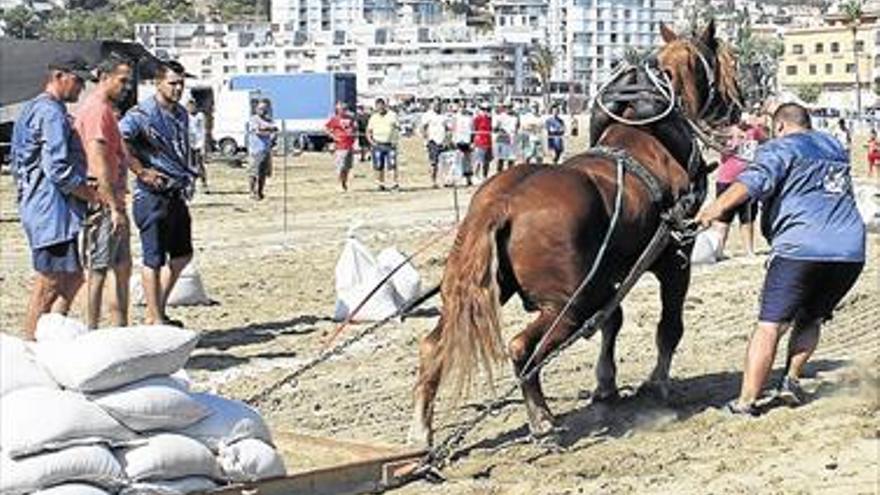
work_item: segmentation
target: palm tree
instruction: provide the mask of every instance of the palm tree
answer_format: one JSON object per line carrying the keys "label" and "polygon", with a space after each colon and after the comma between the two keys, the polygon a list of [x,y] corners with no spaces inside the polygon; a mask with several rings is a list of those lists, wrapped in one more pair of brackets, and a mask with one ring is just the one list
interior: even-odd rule
{"label": "palm tree", "polygon": [[537,44],[531,49],[529,57],[531,68],[537,75],[541,84],[544,103],[544,108],[549,108],[550,104],[550,83],[554,66],[556,61],[553,52],[547,45]]}
{"label": "palm tree", "polygon": [[853,58],[855,70],[856,112],[857,119],[861,119],[861,95],[859,65],[858,61],[857,38],[858,30],[864,13],[862,0],[849,0],[841,4],[841,10],[851,31],[853,40]]}

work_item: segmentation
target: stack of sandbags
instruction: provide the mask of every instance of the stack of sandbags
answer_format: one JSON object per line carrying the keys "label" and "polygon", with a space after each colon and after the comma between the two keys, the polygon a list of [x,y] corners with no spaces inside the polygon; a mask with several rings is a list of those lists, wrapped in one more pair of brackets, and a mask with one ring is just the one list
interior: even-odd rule
{"label": "stack of sandbags", "polygon": [[[259,414],[245,404],[206,394],[191,393],[187,382],[178,376],[198,340],[195,332],[167,326],[148,326],[100,330],[69,337],[71,321],[40,321],[45,326],[57,325],[56,330],[44,329],[42,341],[32,345],[2,334],[2,396],[0,400],[0,493],[19,494],[52,488],[49,493],[73,493],[176,494],[208,490],[230,481],[249,481],[285,475],[284,465],[271,443],[269,431]],[[84,485],[91,491],[76,491],[75,485]]]}

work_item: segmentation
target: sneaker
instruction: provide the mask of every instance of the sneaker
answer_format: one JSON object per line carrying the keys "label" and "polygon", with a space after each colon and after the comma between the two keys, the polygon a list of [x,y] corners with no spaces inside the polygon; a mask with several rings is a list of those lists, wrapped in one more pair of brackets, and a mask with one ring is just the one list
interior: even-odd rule
{"label": "sneaker", "polygon": [[400,185],[397,183],[395,183],[390,189],[394,191],[396,191],[400,189]]}
{"label": "sneaker", "polygon": [[807,397],[806,393],[800,385],[798,379],[787,376],[784,377],[777,390],[777,396],[782,402],[790,407],[795,407],[803,405],[807,402]]}
{"label": "sneaker", "polygon": [[760,414],[754,403],[744,405],[739,403],[738,399],[734,399],[723,406],[723,411],[729,415],[738,416],[743,415],[745,416],[756,417]]}

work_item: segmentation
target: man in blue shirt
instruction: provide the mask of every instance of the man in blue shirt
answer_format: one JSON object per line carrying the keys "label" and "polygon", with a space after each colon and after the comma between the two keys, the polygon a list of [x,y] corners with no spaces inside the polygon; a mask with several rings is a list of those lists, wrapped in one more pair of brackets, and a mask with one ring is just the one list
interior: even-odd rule
{"label": "man in blue shirt", "polygon": [[[168,62],[157,69],[155,76],[156,94],[129,110],[120,122],[120,130],[131,155],[129,168],[137,177],[133,203],[133,216],[140,233],[143,261],[143,284],[147,311],[145,324],[171,324],[182,326],[181,322],[169,319],[165,310],[167,300],[181,272],[190,261],[193,253],[190,215],[186,201],[186,193],[197,173],[191,166],[188,132],[188,116],[186,110],[178,103],[183,93],[185,71],[178,62]],[[161,269],[167,262],[169,268]]]}
{"label": "man in blue shirt", "polygon": [[270,100],[262,98],[256,106],[255,113],[251,118],[248,125],[248,152],[250,156],[250,162],[249,175],[251,198],[255,200],[264,200],[264,190],[266,178],[271,176],[272,163],[271,159],[272,147],[278,130],[271,118]]}
{"label": "man in blue shirt", "polygon": [[865,227],[857,209],[852,190],[849,159],[846,150],[832,136],[812,130],[809,113],[800,105],[789,103],[779,107],[772,118],[776,138],[759,147],[754,161],[722,195],[698,214],[697,220],[706,227],[725,212],[748,200],[759,200],[763,205],[762,231],[773,247],[762,292],[759,322],[748,344],[743,381],[739,398],[728,404],[728,410],[734,413],[757,414],[755,403],[771,371],[778,342],[783,333],[791,327],[785,376],[779,388],[779,397],[793,406],[802,403],[805,397],[797,381],[818,343],[821,323],[831,317],[833,309],[855,282],[862,270],[865,258]]}
{"label": "man in blue shirt", "polygon": [[545,125],[547,133],[548,147],[553,153],[553,163],[557,165],[564,150],[564,142],[565,124],[559,115],[559,108],[555,105],[552,110],[552,115],[546,120]]}
{"label": "man in blue shirt", "polygon": [[74,131],[65,104],[77,101],[86,80],[95,80],[87,63],[81,57],[62,57],[50,63],[44,92],[26,104],[14,125],[12,139],[11,166],[16,182],[21,221],[32,252],[32,259],[36,275],[29,302],[24,328],[28,338],[33,340],[38,317],[53,310],[66,314],[84,279],[77,246],[77,237],[82,225],[87,203],[99,201],[96,190],[87,184],[85,155],[79,137]]}

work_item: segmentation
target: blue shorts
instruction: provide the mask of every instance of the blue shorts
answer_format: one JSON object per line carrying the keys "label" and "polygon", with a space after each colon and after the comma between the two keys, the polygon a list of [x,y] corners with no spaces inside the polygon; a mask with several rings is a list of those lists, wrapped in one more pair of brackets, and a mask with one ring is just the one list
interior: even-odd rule
{"label": "blue shorts", "polygon": [[375,171],[388,170],[394,170],[396,167],[396,160],[395,151],[392,145],[387,143],[375,143],[372,149],[373,159],[373,167]]}
{"label": "blue shorts", "polygon": [[42,273],[74,273],[82,271],[82,266],[80,260],[77,239],[70,240],[32,250],[32,260],[35,271]]}
{"label": "blue shorts", "polygon": [[191,255],[193,251],[191,233],[191,219],[187,205],[179,192],[171,192],[167,194],[160,194],[139,190],[133,201],[133,212],[134,220],[140,232],[143,261],[144,266],[152,268],[158,268],[164,265],[168,258],[173,259]]}
{"label": "blue shorts", "polygon": [[802,260],[773,256],[770,261],[761,295],[759,321],[774,323],[787,323],[796,320],[805,322],[831,319],[834,308],[855,283],[863,268],[864,262],[829,262]]}

